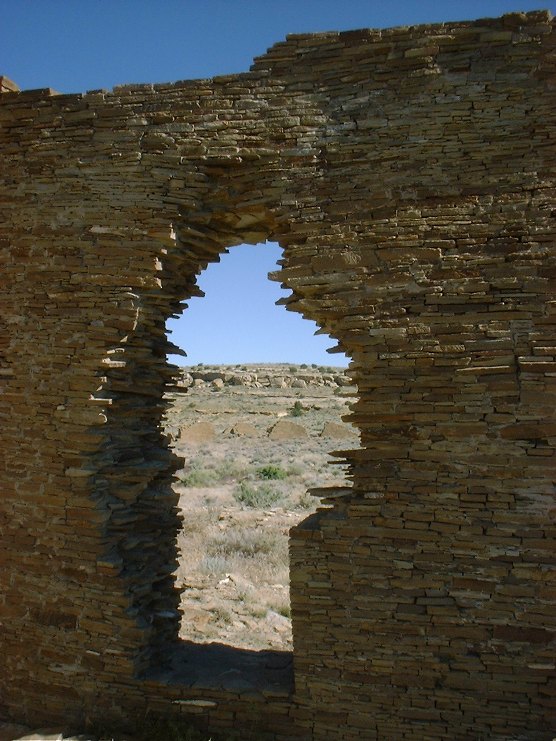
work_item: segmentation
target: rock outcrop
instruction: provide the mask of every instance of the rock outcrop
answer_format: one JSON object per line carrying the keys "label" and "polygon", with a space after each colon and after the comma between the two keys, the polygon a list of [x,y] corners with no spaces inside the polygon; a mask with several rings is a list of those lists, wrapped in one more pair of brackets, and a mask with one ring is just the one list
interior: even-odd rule
{"label": "rock outcrop", "polygon": [[352,386],[354,381],[338,368],[332,373],[324,369],[320,371],[307,370],[300,366],[296,368],[292,366],[287,369],[279,365],[258,367],[250,370],[243,370],[239,369],[229,370],[225,368],[215,369],[199,369],[195,367],[188,367],[180,369],[177,381],[177,388],[187,388],[193,385],[200,387],[205,386],[218,389],[228,386],[242,386],[252,388],[295,388],[328,387],[332,388]]}
{"label": "rock outcrop", "polygon": [[269,438],[276,441],[288,441],[305,438],[308,434],[306,430],[302,425],[283,419],[281,419],[269,429]]}

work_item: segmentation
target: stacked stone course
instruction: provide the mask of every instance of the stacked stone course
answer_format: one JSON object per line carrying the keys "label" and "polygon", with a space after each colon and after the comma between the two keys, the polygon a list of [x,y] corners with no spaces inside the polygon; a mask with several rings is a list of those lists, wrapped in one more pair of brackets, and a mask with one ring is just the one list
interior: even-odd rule
{"label": "stacked stone course", "polygon": [[[404,28],[293,36],[270,49],[246,74],[160,85],[136,85],[63,96],[48,90],[20,92],[0,78],[0,421],[0,642],[4,668],[0,682],[0,713],[24,722],[102,720],[131,725],[143,711],[193,720],[214,729],[234,726],[278,739],[551,739],[555,716],[553,483],[556,346],[554,310],[556,34],[550,13],[538,12],[470,22]],[[352,359],[349,372],[359,391],[348,420],[361,432],[361,448],[345,452],[353,487],[323,493],[323,508],[291,533],[293,671],[286,656],[222,652],[212,677],[201,674],[198,648],[177,645],[179,596],[174,588],[175,535],[180,525],[171,478],[179,463],[160,430],[164,391],[175,382],[164,325],[196,291],[196,275],[235,243],[277,240],[285,250],[282,269],[274,276],[293,291],[286,307],[316,321]]]}

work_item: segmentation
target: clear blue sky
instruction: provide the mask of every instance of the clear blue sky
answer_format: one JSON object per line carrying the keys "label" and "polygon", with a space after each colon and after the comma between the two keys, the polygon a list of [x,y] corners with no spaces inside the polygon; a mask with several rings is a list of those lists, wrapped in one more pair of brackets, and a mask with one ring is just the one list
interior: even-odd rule
{"label": "clear blue sky", "polygon": [[[134,82],[161,82],[206,77],[249,70],[253,58],[290,33],[386,27],[497,16],[507,12],[545,8],[555,11],[554,3],[543,0],[398,0],[392,3],[385,0],[0,0],[0,72],[17,82],[22,89],[50,87],[61,92],[78,92]],[[322,336],[313,338],[314,325],[273,304],[284,293],[264,276],[273,269],[280,250],[274,245],[233,248],[220,264],[210,266],[198,281],[207,298],[193,300],[181,321],[172,323],[172,340],[188,352],[187,363],[235,363],[264,361],[330,364],[346,364],[340,355],[327,355],[324,349],[334,343]]]}

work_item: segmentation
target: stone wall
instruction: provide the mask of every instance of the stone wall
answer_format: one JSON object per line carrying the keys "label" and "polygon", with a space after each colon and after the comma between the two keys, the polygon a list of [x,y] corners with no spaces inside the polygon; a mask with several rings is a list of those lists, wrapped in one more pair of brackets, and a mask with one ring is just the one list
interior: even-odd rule
{"label": "stone wall", "polygon": [[[136,85],[78,95],[8,91],[0,95],[0,421],[0,644],[1,648],[0,713],[17,720],[134,723],[146,712],[189,719],[213,729],[234,726],[278,739],[551,739],[555,704],[553,503],[555,374],[554,279],[555,35],[550,14],[538,12],[467,23],[294,36],[276,45],[245,74],[160,85]],[[287,656],[178,645],[178,595],[173,586],[178,518],[171,477],[179,462],[160,431],[164,389],[174,382],[164,324],[196,290],[196,274],[234,243],[278,240],[285,252],[278,278],[293,291],[286,307],[316,321],[352,359],[349,372],[359,391],[349,419],[361,433],[361,449],[345,451],[353,488],[324,497],[322,509],[291,533],[294,671]]]}

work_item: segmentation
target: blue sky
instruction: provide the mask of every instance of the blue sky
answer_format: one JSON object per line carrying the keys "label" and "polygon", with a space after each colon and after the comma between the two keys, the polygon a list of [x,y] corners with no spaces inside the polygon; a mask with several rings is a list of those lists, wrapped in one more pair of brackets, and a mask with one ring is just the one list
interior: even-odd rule
{"label": "blue sky", "polygon": [[[207,77],[249,70],[253,58],[288,34],[373,27],[377,28],[497,16],[507,12],[545,8],[555,11],[554,2],[518,0],[400,0],[391,3],[384,0],[0,0],[0,72],[17,82],[22,89],[50,87],[61,92],[79,92],[133,82],[160,82]],[[334,342],[322,336],[313,337],[315,325],[273,304],[284,293],[264,276],[273,269],[280,250],[276,245],[236,247],[220,263],[209,267],[198,280],[207,297],[193,300],[181,320],[171,323],[172,340],[188,352],[187,363],[300,362],[324,364],[346,364],[342,355],[329,355],[324,351]]]}

